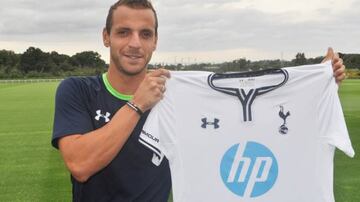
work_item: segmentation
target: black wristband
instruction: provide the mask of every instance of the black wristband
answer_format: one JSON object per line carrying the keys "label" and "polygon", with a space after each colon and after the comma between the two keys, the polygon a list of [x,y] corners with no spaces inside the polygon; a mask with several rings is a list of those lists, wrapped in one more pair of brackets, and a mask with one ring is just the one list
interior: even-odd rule
{"label": "black wristband", "polygon": [[143,111],[136,105],[132,102],[130,101],[129,100],[126,104],[135,111],[141,116],[143,115]]}

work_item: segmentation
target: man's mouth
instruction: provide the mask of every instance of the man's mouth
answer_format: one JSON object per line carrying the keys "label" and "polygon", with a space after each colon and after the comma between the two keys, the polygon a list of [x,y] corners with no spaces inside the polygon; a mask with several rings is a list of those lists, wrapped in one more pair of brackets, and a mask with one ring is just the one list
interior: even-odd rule
{"label": "man's mouth", "polygon": [[125,54],[125,56],[133,60],[142,58],[142,56],[140,55],[129,54]]}

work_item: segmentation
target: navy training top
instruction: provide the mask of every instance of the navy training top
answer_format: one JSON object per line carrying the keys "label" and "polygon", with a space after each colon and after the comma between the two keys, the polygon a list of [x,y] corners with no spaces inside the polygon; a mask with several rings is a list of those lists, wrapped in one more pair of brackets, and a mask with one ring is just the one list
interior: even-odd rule
{"label": "navy training top", "polygon": [[[157,166],[152,163],[153,152],[138,141],[143,125],[149,112],[146,112],[141,118],[126,143],[114,159],[103,169],[89,178],[85,183],[81,183],[71,176],[72,185],[73,201],[77,202],[84,201],[89,202],[114,201],[121,202],[125,201],[164,202],[168,200],[171,185],[171,181],[169,165],[166,158]],[[56,93],[55,111],[52,144],[55,148],[58,148],[58,140],[62,137],[74,134],[84,134],[104,126],[112,117],[131,97],[118,93],[111,87],[104,74],[103,76],[83,77],[70,77],[61,82]]]}

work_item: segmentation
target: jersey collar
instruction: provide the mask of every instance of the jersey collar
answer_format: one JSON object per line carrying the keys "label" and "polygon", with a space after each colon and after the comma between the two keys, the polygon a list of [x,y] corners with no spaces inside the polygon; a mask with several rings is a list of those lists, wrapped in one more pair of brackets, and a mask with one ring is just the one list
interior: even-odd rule
{"label": "jersey collar", "polygon": [[126,95],[119,92],[111,86],[111,85],[107,78],[107,73],[103,73],[102,75],[102,79],[106,88],[108,92],[117,98],[123,100],[128,101],[132,99],[133,97],[133,95]]}

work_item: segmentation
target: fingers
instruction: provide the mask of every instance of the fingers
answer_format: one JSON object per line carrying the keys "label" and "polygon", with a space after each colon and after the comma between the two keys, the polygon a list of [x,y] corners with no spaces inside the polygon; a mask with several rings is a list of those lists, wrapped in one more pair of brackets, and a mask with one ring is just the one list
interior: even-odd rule
{"label": "fingers", "polygon": [[167,78],[170,78],[170,72],[168,70],[164,69],[158,69],[151,72],[150,72],[148,76],[152,78],[150,79],[157,84],[153,86],[155,87],[162,93],[164,93],[166,89],[165,86],[165,85]]}
{"label": "fingers", "polygon": [[170,73],[168,70],[162,69],[159,69],[152,71],[147,74],[142,82],[139,86],[137,90],[134,95],[133,100],[143,111],[146,111],[151,108],[159,101],[163,98],[164,93],[166,90],[165,83],[166,85],[166,80],[170,77]]}
{"label": "fingers", "polygon": [[326,56],[330,58],[332,58],[334,55],[334,51],[332,47],[328,47],[327,55]]}
{"label": "fingers", "polygon": [[346,75],[345,74],[345,66],[343,65],[343,61],[339,56],[339,54],[334,52],[334,50],[330,47],[329,47],[326,55],[322,62],[323,63],[329,60],[331,60],[332,63],[333,73],[337,83],[341,83],[341,81],[345,79]]}
{"label": "fingers", "polygon": [[336,64],[337,68],[334,67],[334,69],[340,68],[343,64],[343,60],[340,58],[338,53],[336,53],[333,58],[332,61],[332,65],[335,66]]}
{"label": "fingers", "polygon": [[170,72],[168,70],[161,68],[162,69],[157,69],[153,71],[152,70],[149,74],[152,76],[157,77],[161,76],[163,77],[170,78]]}
{"label": "fingers", "polygon": [[345,65],[343,65],[343,61],[339,56],[337,52],[334,56],[334,58],[332,60],[332,65],[335,79],[338,84],[343,80],[346,78],[345,71]]}
{"label": "fingers", "polygon": [[345,72],[345,66],[343,65],[343,61],[339,56],[337,53],[334,56],[333,60],[332,58],[332,65],[334,73],[335,75],[335,72],[339,70],[340,71]]}
{"label": "fingers", "polygon": [[342,82],[346,77],[345,70],[345,65],[341,65],[341,67],[340,67],[335,70],[334,71],[334,76],[336,80],[336,81],[338,84]]}
{"label": "fingers", "polygon": [[164,91],[165,93],[165,83],[166,85],[167,76],[163,76],[163,74],[162,74],[158,76],[154,76],[153,74],[148,76],[150,77],[148,78],[151,82],[150,89],[154,90],[158,90],[163,93]]}
{"label": "fingers", "polygon": [[329,47],[325,56],[325,57],[322,61],[322,63],[327,62],[325,61],[332,60],[334,58],[335,54],[332,48],[330,47]]}
{"label": "fingers", "polygon": [[336,69],[334,69],[334,76],[337,77],[343,74],[345,74],[345,67],[346,66],[342,65]]}
{"label": "fingers", "polygon": [[346,78],[346,74],[344,74],[346,73],[342,74],[336,77],[336,83],[339,84]]}

